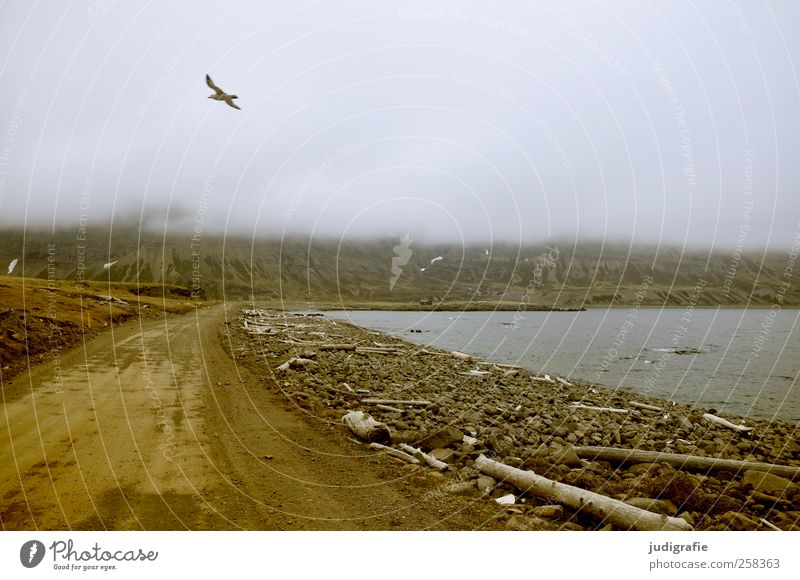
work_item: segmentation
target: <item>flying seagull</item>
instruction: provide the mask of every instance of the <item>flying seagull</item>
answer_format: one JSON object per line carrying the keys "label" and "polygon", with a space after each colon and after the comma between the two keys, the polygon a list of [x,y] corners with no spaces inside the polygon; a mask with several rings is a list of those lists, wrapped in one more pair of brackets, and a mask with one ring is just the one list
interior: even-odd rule
{"label": "flying seagull", "polygon": [[116,260],[114,261],[109,263],[105,263],[103,266],[104,269],[107,270],[111,268],[111,266],[112,266],[118,262],[120,260]]}
{"label": "flying seagull", "polygon": [[9,262],[7,275],[10,275],[13,271],[18,262],[18,258],[14,258],[10,263]]}
{"label": "flying seagull", "polygon": [[215,91],[215,94],[209,96],[208,98],[213,99],[219,101],[224,101],[230,106],[236,109],[241,110],[241,108],[234,103],[233,100],[239,97],[235,95],[230,95],[226,93],[221,89],[215,85],[210,76],[207,73],[206,78],[206,82],[209,87]]}

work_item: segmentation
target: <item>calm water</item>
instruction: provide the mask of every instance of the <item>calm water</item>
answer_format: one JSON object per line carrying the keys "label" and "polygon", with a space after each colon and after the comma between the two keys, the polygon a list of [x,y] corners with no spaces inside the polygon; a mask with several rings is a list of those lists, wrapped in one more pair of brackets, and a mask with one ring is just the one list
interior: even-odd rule
{"label": "calm water", "polygon": [[[800,422],[800,319],[800,310],[718,310],[648,309],[632,310],[623,309],[592,309],[582,312],[395,312],[377,311],[327,312],[326,317],[344,320],[424,345],[463,352],[495,362],[518,364],[538,373],[548,372],[609,386],[643,392],[665,399],[742,416]],[[412,333],[411,329],[421,329],[423,333]],[[678,354],[682,350],[690,350],[690,354]]]}

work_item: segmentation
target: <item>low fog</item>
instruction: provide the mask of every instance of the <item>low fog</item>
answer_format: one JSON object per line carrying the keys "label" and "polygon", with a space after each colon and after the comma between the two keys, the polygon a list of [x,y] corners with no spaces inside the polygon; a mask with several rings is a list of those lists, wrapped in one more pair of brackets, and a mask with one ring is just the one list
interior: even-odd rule
{"label": "low fog", "polygon": [[[414,239],[456,243],[526,243],[549,239],[584,240],[722,248],[788,248],[800,230],[800,114],[798,5],[788,0],[763,4],[672,2],[432,2],[193,2],[146,4],[99,0],[69,3],[4,3],[0,12],[0,226],[6,228],[105,227],[108,222],[241,236],[385,237],[407,235]],[[208,98],[207,72],[224,91],[235,94],[242,111]]]}

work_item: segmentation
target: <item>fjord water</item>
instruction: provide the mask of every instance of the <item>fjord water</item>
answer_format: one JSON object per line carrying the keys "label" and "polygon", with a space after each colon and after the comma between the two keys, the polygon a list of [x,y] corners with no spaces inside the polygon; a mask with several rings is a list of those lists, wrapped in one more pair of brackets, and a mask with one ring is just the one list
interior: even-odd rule
{"label": "fjord water", "polygon": [[637,309],[616,308],[569,312],[416,312],[372,311],[328,312],[326,316],[399,337],[412,342],[448,350],[458,350],[489,361],[517,364],[537,373],[552,373],[609,387],[641,392],[664,399],[739,416],[770,420],[779,419],[797,423],[800,419],[800,310],[737,309]]}

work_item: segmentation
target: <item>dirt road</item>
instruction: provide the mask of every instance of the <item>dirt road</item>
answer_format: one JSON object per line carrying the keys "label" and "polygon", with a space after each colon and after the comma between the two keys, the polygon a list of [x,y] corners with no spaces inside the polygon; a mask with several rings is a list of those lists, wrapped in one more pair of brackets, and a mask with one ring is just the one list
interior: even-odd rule
{"label": "dirt road", "polygon": [[340,428],[302,415],[282,397],[270,376],[233,359],[225,349],[225,320],[237,310],[220,305],[166,320],[127,322],[61,356],[58,369],[50,360],[35,366],[3,386],[3,409],[0,418],[0,521],[3,529],[108,530],[223,529],[473,529],[495,526],[492,508],[485,502],[449,496],[437,488],[442,482],[427,470],[413,472],[352,442]]}

